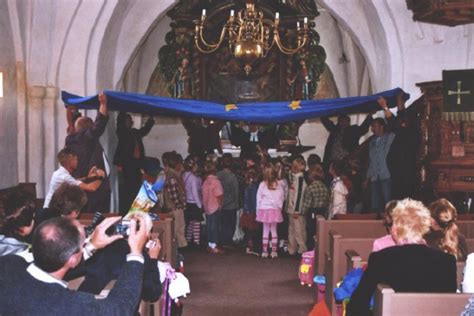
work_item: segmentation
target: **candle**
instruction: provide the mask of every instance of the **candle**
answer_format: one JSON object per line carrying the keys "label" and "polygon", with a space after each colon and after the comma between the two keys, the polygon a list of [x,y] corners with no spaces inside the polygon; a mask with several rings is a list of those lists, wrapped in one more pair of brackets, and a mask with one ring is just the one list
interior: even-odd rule
{"label": "candle", "polygon": [[279,12],[276,12],[275,15],[275,19],[278,20],[279,18]]}
{"label": "candle", "polygon": [[202,16],[206,16],[206,9],[203,9],[202,12]]}
{"label": "candle", "polygon": [[307,24],[308,23],[308,19],[306,16],[304,19],[304,24]]}
{"label": "candle", "polygon": [[300,22],[298,22],[296,23],[297,27],[297,30],[301,29],[300,28]]}
{"label": "candle", "polygon": [[233,17],[234,17],[234,10],[231,10],[230,12],[230,16]]}

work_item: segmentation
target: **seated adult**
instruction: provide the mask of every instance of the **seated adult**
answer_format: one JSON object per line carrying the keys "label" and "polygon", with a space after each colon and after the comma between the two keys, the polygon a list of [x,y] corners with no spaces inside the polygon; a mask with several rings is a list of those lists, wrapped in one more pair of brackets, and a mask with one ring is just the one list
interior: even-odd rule
{"label": "seated adult", "polygon": [[62,183],[54,193],[49,204],[48,208],[37,210],[36,215],[36,225],[38,225],[42,222],[49,219],[61,216],[77,219],[80,215],[81,211],[86,205],[88,201],[86,193],[78,186],[67,183]]}
{"label": "seated adult", "polygon": [[387,203],[385,207],[385,213],[383,217],[383,224],[386,229],[388,234],[375,240],[373,246],[372,252],[374,252],[390,247],[397,245],[391,232],[391,228],[393,223],[392,216],[392,212],[397,205],[398,201],[392,200]]}
{"label": "seated adult", "polygon": [[30,246],[30,241],[29,237],[34,228],[35,205],[32,196],[25,192],[20,190],[16,190],[7,197],[4,204],[4,211],[0,213],[0,256],[4,256],[10,254],[17,254],[23,257],[30,263],[33,259],[31,254],[28,250]]}
{"label": "seated adult", "polygon": [[67,285],[63,280],[65,274],[80,263],[83,255],[84,231],[79,222],[67,218],[59,217],[42,223],[34,232],[32,250],[35,261],[25,269],[25,261],[18,256],[12,255],[4,256],[0,258],[0,307],[0,314],[33,315],[129,315],[133,314],[139,302],[144,266],[142,252],[147,239],[146,227],[139,218],[131,223],[130,235],[128,241],[131,250],[127,258],[127,262],[116,284],[109,294],[106,299],[98,299],[92,294],[68,290]]}
{"label": "seated adult", "polygon": [[459,228],[456,224],[457,214],[456,208],[446,199],[442,198],[430,204],[429,209],[431,213],[432,221],[431,229],[424,237],[428,245],[433,248],[449,253],[455,256],[458,261],[466,261],[467,255],[467,244],[464,236],[459,232]]}
{"label": "seated adult", "polygon": [[[33,257],[31,251],[31,240],[33,228],[41,223],[36,220],[36,212],[33,197],[28,193],[20,189],[11,193],[5,201],[4,210],[0,215],[0,252],[0,256],[11,254],[18,254],[28,263],[33,261]],[[113,217],[107,219],[93,231],[90,237],[85,244],[86,249],[92,249],[91,251],[102,249],[122,237],[118,235],[108,236],[105,232],[106,228],[117,221],[120,217]],[[87,250],[84,254],[84,258],[87,259],[93,255]],[[50,214],[48,219],[53,218]]]}
{"label": "seated adult", "polygon": [[378,283],[387,284],[397,292],[456,292],[456,260],[454,256],[426,246],[423,236],[429,230],[431,220],[429,210],[420,202],[409,199],[405,199],[398,202],[392,213],[393,222],[391,232],[398,246],[390,247],[373,253],[369,256],[368,265],[357,288],[353,294],[347,307],[347,315],[370,315],[370,301]]}
{"label": "seated adult", "polygon": [[[84,259],[80,264],[66,274],[65,280],[70,280],[84,276],[84,280],[79,287],[80,291],[99,294],[110,281],[118,278],[126,263],[126,256],[130,251],[127,241],[118,236],[107,236],[105,227],[109,226],[109,222],[116,222],[119,216],[112,219],[108,218],[93,231],[85,246]],[[58,217],[76,219],[87,202],[87,196],[78,186],[63,184],[53,195],[49,209],[43,209],[36,217],[37,221],[32,218],[28,221],[18,222],[15,229],[21,237],[4,239],[8,246],[2,247],[3,240],[0,238],[0,249],[5,248],[0,254],[17,244],[18,254],[23,256],[27,262],[32,262],[33,258],[28,249],[30,245],[23,241],[31,232],[33,223],[37,226],[46,220]],[[158,239],[154,246],[149,248],[147,252],[143,252],[145,263],[144,279],[141,291],[141,299],[148,301],[154,301],[158,300],[162,292],[159,273],[157,263],[161,248],[161,244]],[[29,207],[34,212],[34,204],[32,198],[21,191],[8,198],[7,209],[9,213],[13,213],[12,209],[18,212],[28,212]],[[148,232],[152,227],[153,223],[149,219],[146,226]]]}
{"label": "seated adult", "polygon": [[[99,294],[110,281],[118,278],[122,272],[126,265],[126,256],[130,251],[130,247],[125,239],[120,239],[99,250],[94,250],[94,243],[92,249],[91,258],[84,262],[75,269],[71,270],[65,277],[66,280],[71,280],[82,276],[86,277],[77,290],[95,294]],[[160,274],[158,268],[158,259],[161,248],[160,240],[154,235],[150,236],[153,241],[153,245],[147,251],[143,251],[142,255],[144,259],[144,268],[143,283],[140,291],[142,299],[146,301],[157,301],[160,297],[162,293],[162,289],[160,279]],[[149,216],[140,212],[134,212],[132,218],[142,218],[141,222],[146,228],[147,233],[151,231],[153,224]]]}
{"label": "seated adult", "polygon": [[104,171],[95,167],[90,168],[88,176],[84,178],[76,179],[71,175],[76,169],[78,165],[78,155],[70,149],[65,148],[58,152],[57,157],[60,166],[52,175],[48,192],[45,198],[45,201],[43,207],[48,208],[53,194],[58,189],[61,184],[66,183],[78,186],[83,190],[87,192],[93,192],[100,186],[101,182],[105,175]]}

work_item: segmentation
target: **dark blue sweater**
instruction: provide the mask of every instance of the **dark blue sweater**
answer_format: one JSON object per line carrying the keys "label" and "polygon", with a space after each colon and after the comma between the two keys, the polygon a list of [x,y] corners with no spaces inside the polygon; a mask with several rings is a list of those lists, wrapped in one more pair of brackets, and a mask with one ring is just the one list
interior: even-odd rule
{"label": "dark blue sweater", "polygon": [[0,258],[0,315],[66,315],[70,316],[77,315],[133,315],[139,303],[144,265],[135,261],[127,262],[113,289],[105,299],[97,299],[92,294],[69,290],[58,284],[49,284],[33,278],[26,270],[28,265],[23,258],[13,255],[9,255]]}

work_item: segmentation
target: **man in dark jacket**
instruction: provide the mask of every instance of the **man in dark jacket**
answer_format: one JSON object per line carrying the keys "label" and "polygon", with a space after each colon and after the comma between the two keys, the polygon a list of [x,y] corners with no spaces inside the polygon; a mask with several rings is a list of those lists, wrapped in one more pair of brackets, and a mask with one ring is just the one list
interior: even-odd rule
{"label": "man in dark jacket", "polygon": [[[116,284],[106,299],[97,299],[91,294],[67,290],[67,285],[62,280],[65,274],[80,263],[83,255],[84,232],[77,221],[59,217],[45,222],[38,227],[34,234],[32,250],[35,262],[26,267],[27,263],[19,256],[11,255],[0,258],[0,266],[4,267],[0,270],[0,314],[37,315],[132,315],[139,304],[141,286],[143,274],[143,260],[142,251],[147,239],[146,225],[138,218],[139,224],[133,221],[128,242],[130,249],[130,253],[127,258],[127,262]],[[25,297],[22,293],[29,293]]]}
{"label": "man in dark jacket", "polygon": [[[104,133],[108,120],[107,99],[104,93],[99,93],[99,99],[100,105],[95,122],[87,117],[79,117],[74,124],[74,128],[71,128],[72,122],[68,122],[70,127],[68,129],[69,134],[66,138],[65,143],[65,147],[74,151],[78,157],[78,165],[72,176],[77,179],[87,177],[90,169],[94,166],[102,170],[106,171],[106,176],[109,172],[109,167],[105,157],[103,149],[99,141],[100,137]],[[85,212],[91,213],[96,211],[105,212],[110,211],[110,185],[107,175],[96,192],[87,192],[88,203]],[[70,108],[67,109],[69,114]]]}
{"label": "man in dark jacket", "polygon": [[118,143],[114,159],[114,163],[123,177],[119,183],[119,205],[121,214],[126,214],[129,209],[139,190],[142,183],[142,177],[141,170],[143,167],[145,156],[145,152],[142,138],[148,134],[155,123],[151,116],[143,127],[139,129],[133,128],[133,121],[130,114],[121,112],[117,118],[117,131]]}
{"label": "man in dark jacket", "polygon": [[368,132],[372,119],[372,114],[368,115],[361,125],[350,125],[350,117],[345,114],[338,115],[337,124],[335,124],[327,117],[322,117],[321,121],[323,125],[327,130],[330,133],[326,145],[323,160],[323,165],[326,172],[327,173],[331,162],[335,161],[342,160],[355,151],[359,145],[359,139]]}

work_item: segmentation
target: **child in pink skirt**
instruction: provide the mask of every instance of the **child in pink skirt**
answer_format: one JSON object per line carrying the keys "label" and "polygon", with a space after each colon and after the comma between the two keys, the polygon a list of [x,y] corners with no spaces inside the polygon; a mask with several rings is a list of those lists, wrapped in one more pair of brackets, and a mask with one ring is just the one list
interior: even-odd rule
{"label": "child in pink skirt", "polygon": [[271,247],[271,258],[277,258],[277,244],[278,240],[277,231],[277,224],[283,222],[282,210],[285,194],[282,180],[278,180],[278,175],[273,165],[269,163],[263,167],[263,180],[260,184],[257,193],[257,213],[256,220],[263,223],[262,248],[262,258],[268,258],[268,247],[271,233],[272,242]]}

